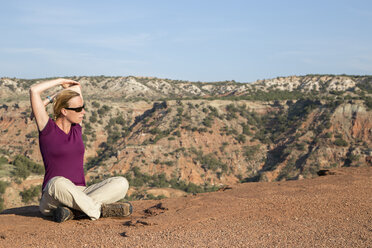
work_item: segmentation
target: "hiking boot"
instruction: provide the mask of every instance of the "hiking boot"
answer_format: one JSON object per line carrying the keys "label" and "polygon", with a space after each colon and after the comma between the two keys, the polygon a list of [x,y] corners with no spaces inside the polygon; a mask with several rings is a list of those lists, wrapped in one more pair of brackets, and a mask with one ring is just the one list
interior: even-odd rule
{"label": "hiking boot", "polygon": [[132,214],[133,209],[131,204],[128,202],[124,202],[122,203],[102,204],[101,209],[101,217],[105,218],[106,217],[125,217],[130,215],[131,214]]}
{"label": "hiking boot", "polygon": [[84,212],[74,209],[70,209],[72,212],[74,217],[72,218],[76,220],[85,219],[89,219],[89,216],[84,213]]}
{"label": "hiking boot", "polygon": [[69,208],[65,207],[59,207],[53,211],[53,220],[56,222],[61,223],[65,221],[70,220],[74,218],[74,214],[73,213]]}

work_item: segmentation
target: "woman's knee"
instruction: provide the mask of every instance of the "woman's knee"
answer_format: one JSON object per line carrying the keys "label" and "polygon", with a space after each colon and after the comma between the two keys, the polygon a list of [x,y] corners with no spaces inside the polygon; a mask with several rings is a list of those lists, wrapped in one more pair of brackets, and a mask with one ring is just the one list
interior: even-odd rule
{"label": "woman's knee", "polygon": [[57,190],[62,190],[67,187],[71,184],[73,184],[70,180],[64,177],[60,176],[56,176],[51,179],[50,180],[47,185],[48,194],[53,195],[55,194]]}
{"label": "woman's knee", "polygon": [[128,181],[125,177],[119,176],[118,177],[114,177],[114,178],[118,183],[119,185],[120,183],[120,187],[125,188],[123,189],[128,190],[129,186],[129,182]]}
{"label": "woman's knee", "polygon": [[115,191],[121,195],[121,197],[124,197],[126,194],[129,188],[129,184],[127,179],[126,178],[121,176],[117,176],[112,178],[111,179],[115,188]]}

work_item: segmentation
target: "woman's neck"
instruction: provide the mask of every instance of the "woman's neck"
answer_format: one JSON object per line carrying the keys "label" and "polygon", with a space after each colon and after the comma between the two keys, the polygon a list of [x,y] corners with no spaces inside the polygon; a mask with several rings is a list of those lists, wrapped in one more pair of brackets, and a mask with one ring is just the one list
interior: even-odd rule
{"label": "woman's neck", "polygon": [[70,122],[65,118],[57,118],[55,122],[58,127],[67,134],[70,132],[71,126],[71,122]]}

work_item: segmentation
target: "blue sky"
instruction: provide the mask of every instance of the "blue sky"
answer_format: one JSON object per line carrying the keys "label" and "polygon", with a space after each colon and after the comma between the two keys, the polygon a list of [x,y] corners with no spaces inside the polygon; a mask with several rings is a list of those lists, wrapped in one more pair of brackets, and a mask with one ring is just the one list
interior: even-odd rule
{"label": "blue sky", "polygon": [[92,76],[96,75],[119,76],[152,76],[163,78],[197,81],[215,81],[234,80],[240,82],[252,82],[256,80],[281,76],[313,74],[335,74],[372,75],[372,1],[348,0],[276,1],[265,0],[259,1],[227,0],[172,1],[168,0],[144,1],[109,0],[103,1],[90,0],[38,1],[0,0],[0,77],[39,78],[61,76]]}

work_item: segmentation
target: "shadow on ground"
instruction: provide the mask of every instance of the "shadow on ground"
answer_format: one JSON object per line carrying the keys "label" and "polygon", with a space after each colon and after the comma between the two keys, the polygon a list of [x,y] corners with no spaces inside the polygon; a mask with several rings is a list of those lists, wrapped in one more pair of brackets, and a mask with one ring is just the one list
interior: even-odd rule
{"label": "shadow on ground", "polygon": [[33,206],[27,206],[15,208],[6,209],[1,212],[0,211],[0,215],[4,215],[11,214],[28,217],[37,217],[45,219],[49,219],[49,218],[42,215],[39,210],[39,206],[35,205],[31,205]]}

